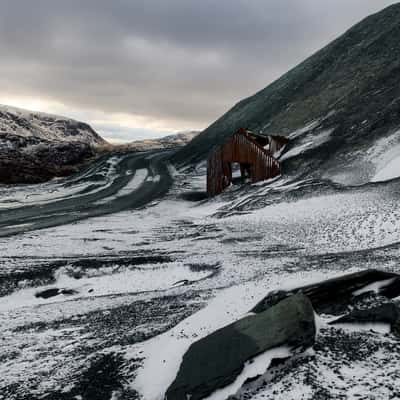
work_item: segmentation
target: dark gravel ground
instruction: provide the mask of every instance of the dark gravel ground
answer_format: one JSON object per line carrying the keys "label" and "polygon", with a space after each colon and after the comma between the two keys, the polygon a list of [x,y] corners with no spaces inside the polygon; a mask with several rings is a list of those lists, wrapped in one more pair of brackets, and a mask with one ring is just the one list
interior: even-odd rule
{"label": "dark gravel ground", "polygon": [[[118,393],[124,400],[138,397],[127,385],[127,378],[133,376],[136,368],[141,365],[139,357],[128,361],[118,353],[128,346],[138,343],[163,333],[202,307],[204,303],[204,295],[189,292],[181,296],[162,296],[144,301],[134,301],[129,304],[105,310],[91,312],[65,319],[57,320],[50,323],[40,322],[17,327],[11,333],[17,341],[20,337],[22,343],[33,335],[54,331],[61,332],[70,340],[79,341],[72,349],[67,351],[54,342],[50,342],[40,352],[38,362],[43,362],[43,372],[28,380],[23,379],[10,385],[0,386],[0,400],[26,400],[30,399],[63,400],[76,399],[78,395],[87,400],[109,400],[113,392]],[[11,352],[0,357],[1,362],[18,361],[21,352]],[[39,388],[51,375],[58,387],[50,387],[46,390]],[[50,371],[44,366],[47,362],[60,359]],[[60,368],[69,372],[60,374],[60,379],[54,379]],[[62,344],[64,337],[58,338]],[[26,342],[26,347],[33,344]]]}

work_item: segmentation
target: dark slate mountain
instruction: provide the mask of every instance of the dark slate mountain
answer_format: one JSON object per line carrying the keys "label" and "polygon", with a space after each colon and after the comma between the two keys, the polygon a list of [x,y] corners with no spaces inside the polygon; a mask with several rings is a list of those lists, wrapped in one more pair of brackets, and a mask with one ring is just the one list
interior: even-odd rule
{"label": "dark slate mountain", "polygon": [[195,163],[205,159],[213,147],[221,143],[239,128],[244,127],[264,135],[273,134],[289,137],[291,141],[282,158],[284,172],[301,176],[325,178],[348,184],[360,184],[374,180],[380,170],[396,156],[400,155],[400,4],[395,4],[363,20],[337,39],[261,91],[237,104],[187,145],[176,153],[172,161],[179,165]]}

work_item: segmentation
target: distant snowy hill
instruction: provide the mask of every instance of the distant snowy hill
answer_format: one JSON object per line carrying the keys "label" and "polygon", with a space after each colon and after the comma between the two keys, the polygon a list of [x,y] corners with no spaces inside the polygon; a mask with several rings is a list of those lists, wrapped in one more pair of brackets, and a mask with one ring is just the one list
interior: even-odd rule
{"label": "distant snowy hill", "polygon": [[45,181],[53,177],[66,175],[75,171],[78,166],[95,155],[95,147],[108,143],[103,139],[87,124],[68,118],[42,113],[29,111],[0,105],[0,183],[32,183]]}
{"label": "distant snowy hill", "polygon": [[11,134],[25,139],[29,142],[37,142],[38,140],[48,142],[78,142],[93,145],[104,144],[105,140],[100,137],[88,124],[63,117],[44,113],[34,112],[8,106],[0,105],[0,141],[6,140]]}
{"label": "distant snowy hill", "polygon": [[173,148],[185,145],[198,135],[200,133],[197,131],[189,131],[185,132],[180,132],[176,134],[166,136],[162,138],[156,139],[150,139],[131,142],[123,146],[131,150],[143,151],[147,150],[164,149]]}

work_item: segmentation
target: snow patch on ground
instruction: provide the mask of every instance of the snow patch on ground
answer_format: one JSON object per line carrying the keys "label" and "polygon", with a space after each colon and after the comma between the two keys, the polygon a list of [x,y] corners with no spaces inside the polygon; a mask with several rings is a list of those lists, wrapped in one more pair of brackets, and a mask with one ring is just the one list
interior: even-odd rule
{"label": "snow patch on ground", "polygon": [[104,198],[94,203],[97,204],[104,204],[124,196],[126,196],[132,193],[140,187],[146,179],[148,175],[148,169],[140,169],[135,171],[133,178],[121,189],[114,195],[109,197]]}
{"label": "snow patch on ground", "polygon": [[[115,271],[111,270],[99,276],[90,276],[76,279],[66,274],[58,274],[58,279],[54,285],[23,289],[15,292],[8,296],[0,297],[0,312],[12,310],[23,307],[33,307],[39,305],[80,299],[90,297],[163,290],[173,287],[177,282],[186,280],[193,282],[207,277],[211,271],[194,271],[180,263],[169,263],[165,264],[148,265],[132,269],[127,268],[121,272],[115,272],[122,269],[115,266]],[[53,288],[65,289],[75,291],[77,294],[66,295],[60,294],[54,297],[47,299],[39,298],[35,297],[36,294]],[[102,272],[96,270],[97,274]]]}
{"label": "snow patch on ground", "polygon": [[367,153],[367,157],[375,166],[376,174],[372,177],[371,182],[380,182],[400,177],[400,130],[398,130],[386,137],[379,139]]}
{"label": "snow patch on ground", "polygon": [[395,279],[396,278],[392,278],[387,280],[375,282],[372,284],[366,286],[354,292],[353,293],[354,296],[358,296],[365,293],[371,292],[378,293],[380,289],[391,284]]}
{"label": "snow patch on ground", "polygon": [[329,140],[334,129],[330,129],[328,130],[324,130],[312,135],[308,135],[302,138],[296,146],[285,153],[283,155],[279,160],[282,161],[292,158],[306,152],[307,151],[316,148],[320,146]]}
{"label": "snow patch on ground", "polygon": [[339,324],[334,324],[335,328],[347,330],[351,332],[369,331],[373,331],[379,333],[386,334],[390,334],[391,330],[390,324],[380,323],[337,323]]}
{"label": "snow patch on ground", "polygon": [[308,132],[314,129],[320,125],[321,121],[321,120],[318,119],[311,122],[302,128],[296,130],[289,134],[288,137],[291,140],[303,135]]}
{"label": "snow patch on ground", "polygon": [[290,349],[286,347],[280,347],[278,348],[272,349],[251,360],[246,363],[244,368],[242,372],[236,379],[233,383],[229,385],[222,389],[218,390],[208,397],[207,396],[206,400],[225,400],[229,397],[237,393],[248,379],[254,378],[258,376],[263,374],[269,366],[273,359],[278,358],[282,358],[289,357],[291,353]]}
{"label": "snow patch on ground", "polygon": [[400,177],[400,147],[399,145],[396,149],[396,153],[399,153],[381,169],[378,172],[372,179],[371,181],[374,182],[380,182],[389,180],[394,179]]}

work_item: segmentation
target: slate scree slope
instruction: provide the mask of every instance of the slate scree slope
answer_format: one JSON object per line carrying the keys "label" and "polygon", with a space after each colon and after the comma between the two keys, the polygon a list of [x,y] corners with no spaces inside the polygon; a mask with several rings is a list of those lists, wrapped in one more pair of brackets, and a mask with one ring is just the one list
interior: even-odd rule
{"label": "slate scree slope", "polygon": [[254,95],[241,101],[199,135],[187,146],[178,151],[172,160],[179,166],[205,160],[214,147],[223,143],[241,127],[266,135],[280,135],[288,137],[291,141],[282,158],[283,172],[301,176],[332,179],[345,184],[360,184],[368,182],[375,173],[376,159],[379,155],[372,150],[379,139],[384,151],[400,142],[400,135],[395,135],[400,127],[400,88],[398,81],[400,70],[400,4],[396,4],[363,20],[337,39],[268,86]]}

